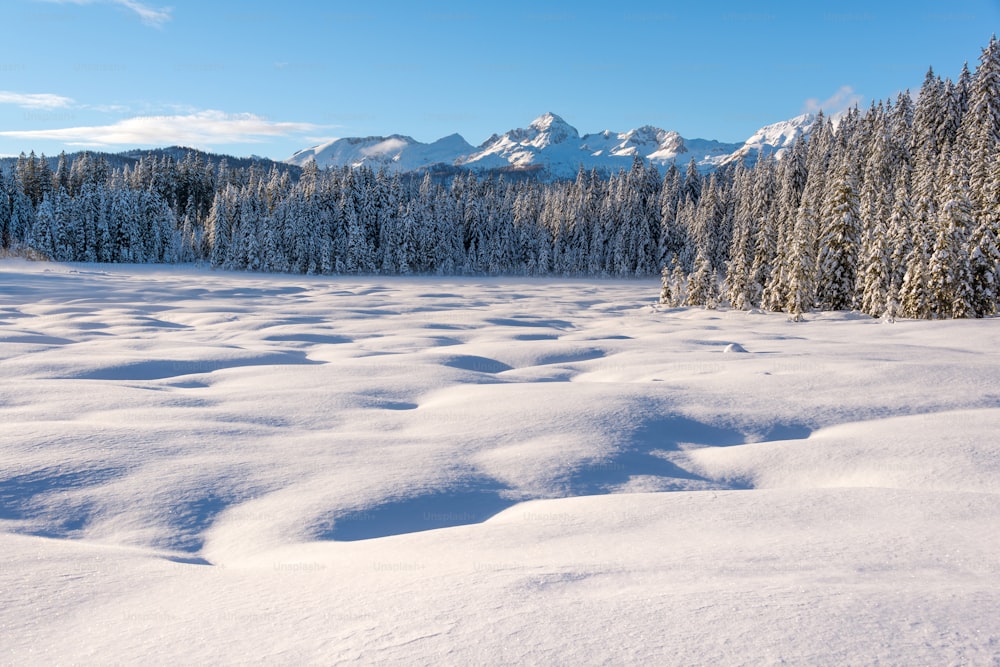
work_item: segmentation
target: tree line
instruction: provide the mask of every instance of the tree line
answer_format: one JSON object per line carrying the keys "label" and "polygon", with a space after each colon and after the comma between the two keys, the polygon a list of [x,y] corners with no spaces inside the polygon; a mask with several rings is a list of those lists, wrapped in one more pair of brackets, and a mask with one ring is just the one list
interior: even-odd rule
{"label": "tree line", "polygon": [[997,313],[1000,220],[1000,46],[994,36],[984,50],[974,74],[965,66],[955,81],[928,71],[920,91],[831,118],[819,113],[809,133],[779,155],[763,155],[752,167],[739,162],[704,176],[692,160],[686,169],[671,164],[663,174],[637,157],[630,170],[608,175],[581,170],[574,180],[548,183],[467,172],[442,180],[426,174],[422,179],[346,167],[321,170],[308,164],[297,179],[275,168],[213,166],[191,153],[179,161],[168,155],[140,159],[134,167],[111,168],[105,159],[84,154],[71,161],[62,155],[54,171],[45,159],[23,154],[0,179],[0,238],[4,248],[26,248],[59,261],[120,262],[207,262],[224,269],[322,274],[464,274],[619,277],[662,275],[661,300],[664,304],[783,311],[796,320],[811,309],[855,309],[873,316],[928,318],[981,317]]}

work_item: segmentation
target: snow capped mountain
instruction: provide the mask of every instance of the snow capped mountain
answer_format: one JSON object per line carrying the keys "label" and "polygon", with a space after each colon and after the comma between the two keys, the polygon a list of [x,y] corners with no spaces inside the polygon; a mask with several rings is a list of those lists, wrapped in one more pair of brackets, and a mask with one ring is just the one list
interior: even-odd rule
{"label": "snow capped mountain", "polygon": [[766,126],[760,129],[745,141],[743,145],[723,162],[724,165],[743,158],[750,164],[755,163],[760,157],[772,154],[780,157],[783,152],[792,146],[800,136],[808,135],[817,116],[812,113],[806,113],[791,119]]}
{"label": "snow capped mountain", "polygon": [[320,167],[337,166],[350,166],[355,168],[367,165],[376,170],[383,167],[389,172],[403,172],[414,171],[437,164],[453,164],[459,156],[472,152],[474,148],[458,134],[453,134],[429,144],[422,143],[408,136],[394,134],[387,137],[341,138],[296,153],[286,161],[301,167],[314,159]]}
{"label": "snow capped mountain", "polygon": [[679,133],[647,125],[621,133],[609,130],[581,136],[576,128],[554,113],[545,113],[532,121],[527,127],[511,129],[501,135],[495,134],[478,147],[473,147],[456,133],[427,145],[403,134],[384,137],[343,138],[297,152],[287,162],[300,166],[315,160],[320,167],[341,166],[383,168],[391,172],[410,172],[438,165],[457,166],[479,171],[498,170],[541,170],[550,178],[572,178],[580,167],[606,172],[628,169],[636,155],[661,168],[674,162],[684,166],[693,158],[701,170],[708,171],[741,158],[753,163],[760,154],[779,153],[809,129],[815,117],[808,114],[763,128],[742,144],[702,139],[684,139]]}
{"label": "snow capped mountain", "polygon": [[546,113],[532,121],[527,128],[512,129],[500,136],[495,135],[482,144],[476,151],[459,159],[456,164],[476,169],[483,169],[548,167],[570,165],[569,169],[559,169],[553,176],[570,176],[576,173],[580,156],[580,136],[577,130],[555,114]]}
{"label": "snow capped mountain", "polygon": [[554,178],[572,178],[582,164],[584,168],[608,172],[629,168],[636,155],[654,164],[666,165],[674,161],[686,163],[693,156],[701,168],[709,170],[740,146],[698,139],[687,141],[677,133],[650,126],[645,126],[622,133],[606,130],[602,132],[580,136],[577,130],[556,114],[546,113],[533,121],[527,128],[510,130],[501,136],[494,135],[474,153],[460,159],[456,164],[475,169],[522,168],[541,168]]}
{"label": "snow capped mountain", "polygon": [[737,145],[705,139],[685,139],[675,131],[667,131],[651,126],[645,126],[623,133],[615,133],[607,131],[594,135],[585,135],[583,149],[591,151],[594,157],[609,156],[632,159],[636,154],[657,165],[668,165],[673,162],[686,163],[693,157],[698,165],[703,168],[711,169],[730,154]]}
{"label": "snow capped mountain", "polygon": [[528,136],[535,135],[529,142],[533,146],[542,149],[550,145],[562,144],[569,140],[579,139],[579,134],[576,129],[568,124],[561,117],[549,112],[535,119],[524,132]]}

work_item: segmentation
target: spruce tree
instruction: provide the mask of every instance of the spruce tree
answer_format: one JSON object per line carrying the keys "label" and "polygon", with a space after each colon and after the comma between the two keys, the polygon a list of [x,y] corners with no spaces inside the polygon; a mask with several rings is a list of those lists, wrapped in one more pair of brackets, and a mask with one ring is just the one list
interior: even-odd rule
{"label": "spruce tree", "polygon": [[948,168],[943,179],[944,183],[937,222],[937,236],[929,264],[929,284],[932,313],[937,317],[952,318],[965,318],[973,315],[972,275],[968,248],[971,223],[971,204],[968,194],[968,176],[965,166],[965,158],[959,149],[944,155]]}
{"label": "spruce tree", "polygon": [[668,306],[672,305],[674,296],[671,284],[671,278],[670,267],[664,266],[661,271],[661,289],[659,299],[659,304]]}
{"label": "spruce tree", "polygon": [[658,200],[660,220],[658,246],[658,261],[661,266],[667,266],[672,258],[678,256],[682,250],[685,241],[682,231],[677,224],[676,217],[677,206],[681,195],[681,180],[680,171],[673,162],[665,174]]}
{"label": "spruce tree", "polygon": [[857,183],[852,160],[846,154],[828,181],[821,214],[821,226],[817,272],[817,299],[821,308],[832,310],[852,309],[856,280],[861,227],[859,217]]}
{"label": "spruce tree", "polygon": [[779,190],[777,203],[775,209],[775,223],[778,233],[775,242],[775,254],[762,296],[762,308],[773,311],[783,311],[788,303],[789,271],[794,259],[793,236],[801,200],[808,176],[807,166],[807,143],[800,134],[791,148],[782,158],[776,178]]}
{"label": "spruce tree", "polygon": [[971,241],[971,250],[969,254],[970,269],[972,313],[977,317],[984,317],[996,314],[998,301],[998,284],[1000,284],[1000,247],[994,225],[984,217],[975,229]]}
{"label": "spruce tree", "polygon": [[790,240],[787,261],[787,296],[784,308],[792,321],[801,321],[805,313],[811,311],[815,304],[817,287],[816,282],[818,218],[813,198],[819,196],[815,189],[807,184],[807,188],[801,200],[795,226]]}
{"label": "spruce tree", "polygon": [[974,221],[975,226],[972,233],[970,252],[970,263],[973,311],[978,318],[996,314],[1000,297],[1000,236],[1000,144],[991,161],[978,219]]}
{"label": "spruce tree", "polygon": [[12,244],[11,221],[11,191],[12,183],[6,177],[1,168],[0,171],[0,248],[9,248]]}
{"label": "spruce tree", "polygon": [[39,203],[30,236],[30,247],[43,256],[54,259],[57,255],[58,220],[51,201],[47,196]]}
{"label": "spruce tree", "polygon": [[702,178],[698,170],[696,159],[692,156],[686,168],[680,195],[680,198],[685,198],[696,204],[697,204],[702,192]]}
{"label": "spruce tree", "polygon": [[[873,317],[883,316],[891,304],[897,304],[897,293],[905,271],[905,259],[910,247],[902,242],[909,237],[912,220],[905,170],[898,170],[892,208],[888,218],[878,215],[871,219],[864,240],[859,288],[861,295],[861,311]],[[897,264],[904,268],[897,274],[894,268]],[[902,254],[894,256],[894,251]]]}
{"label": "spruce tree", "polygon": [[753,245],[754,251],[752,261],[749,290],[751,305],[756,306],[761,305],[765,288],[777,257],[778,232],[778,202],[775,185],[774,162],[772,156],[767,156],[758,162],[753,172],[753,190],[747,195],[751,202],[751,229],[756,229]]}
{"label": "spruce tree", "polygon": [[706,250],[700,248],[695,261],[695,270],[688,279],[687,288],[687,294],[684,302],[685,306],[701,306],[708,309],[715,309],[718,305],[718,286],[716,273],[712,266]]}
{"label": "spruce tree", "polygon": [[[752,269],[754,252],[753,245],[754,235],[752,227],[752,220],[749,203],[750,196],[741,197],[740,210],[736,217],[725,281],[725,296],[733,308],[747,311],[753,307]],[[748,191],[747,176],[736,181],[737,186]]]}
{"label": "spruce tree", "polygon": [[232,233],[232,219],[229,209],[230,190],[216,193],[206,224],[205,240],[207,247],[207,254],[212,266],[221,267],[229,253],[229,249]]}

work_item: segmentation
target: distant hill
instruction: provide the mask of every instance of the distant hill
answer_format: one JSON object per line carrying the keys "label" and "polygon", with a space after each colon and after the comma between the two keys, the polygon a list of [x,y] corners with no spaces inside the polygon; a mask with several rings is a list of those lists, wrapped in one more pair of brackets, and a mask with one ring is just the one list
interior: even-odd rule
{"label": "distant hill", "polygon": [[[172,146],[167,148],[137,149],[115,153],[95,151],[82,151],[65,154],[71,163],[79,156],[85,153],[95,157],[104,157],[112,168],[134,167],[142,158],[160,158],[168,157],[177,162],[184,160],[189,155],[216,168],[224,161],[231,167],[247,169],[255,165],[266,171],[276,168],[281,172],[287,172],[295,178],[300,174],[301,168],[296,165],[255,156],[251,157],[238,157],[207,152],[187,147]],[[16,164],[18,158],[14,157],[0,158],[0,165],[6,170]],[[59,159],[59,155],[46,155],[46,160],[52,169],[56,169]]]}

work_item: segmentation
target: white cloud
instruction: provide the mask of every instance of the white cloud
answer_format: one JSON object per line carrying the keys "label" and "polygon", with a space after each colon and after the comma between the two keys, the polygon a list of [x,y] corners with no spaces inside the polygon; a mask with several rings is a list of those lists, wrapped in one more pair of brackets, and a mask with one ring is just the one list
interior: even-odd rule
{"label": "white cloud", "polygon": [[46,110],[67,108],[75,104],[73,99],[53,94],[44,93],[30,94],[7,91],[0,91],[0,104],[11,104],[28,109],[39,109]]}
{"label": "white cloud", "polygon": [[105,113],[122,114],[129,113],[130,107],[123,104],[100,104],[98,105],[86,105],[82,108],[101,113]]}
{"label": "white cloud", "polygon": [[60,4],[88,5],[93,4],[112,4],[120,6],[135,13],[143,23],[156,27],[161,27],[172,18],[173,9],[169,7],[156,8],[138,0],[41,0],[41,1]]}
{"label": "white cloud", "polygon": [[862,102],[863,96],[855,92],[853,88],[847,84],[839,88],[832,96],[825,100],[820,101],[818,98],[810,98],[806,100],[803,106],[803,111],[814,113],[821,110],[829,117],[835,117],[850,109]]}
{"label": "white cloud", "polygon": [[139,116],[125,119],[108,125],[36,130],[2,131],[0,136],[22,139],[58,141],[70,146],[105,147],[109,146],[166,145],[208,146],[241,143],[259,143],[268,138],[288,136],[318,130],[321,126],[309,123],[272,121],[250,113],[230,114],[215,110],[204,110],[196,113],[181,115]]}
{"label": "white cloud", "polygon": [[149,25],[159,26],[171,19],[172,8],[166,7],[158,9],[150,7],[134,0],[113,0],[115,3],[123,6],[138,14],[142,21]]}
{"label": "white cloud", "polygon": [[407,142],[401,139],[391,138],[374,145],[361,150],[362,155],[369,157],[382,157],[399,151],[407,146]]}

